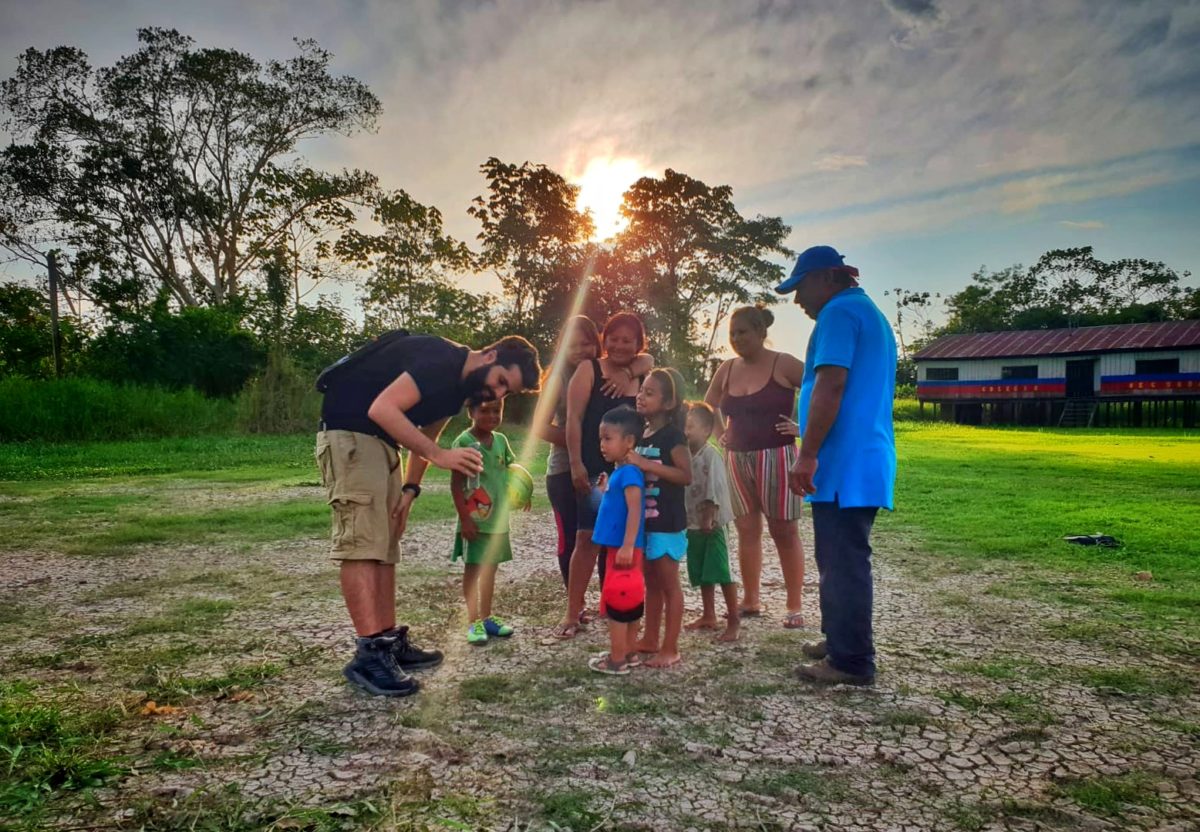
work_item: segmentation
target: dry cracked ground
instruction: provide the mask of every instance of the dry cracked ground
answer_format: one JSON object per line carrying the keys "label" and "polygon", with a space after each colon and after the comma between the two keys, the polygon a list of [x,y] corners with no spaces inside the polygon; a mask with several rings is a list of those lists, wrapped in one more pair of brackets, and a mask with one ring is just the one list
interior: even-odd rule
{"label": "dry cracked ground", "polygon": [[[963,830],[1106,829],[1173,830],[1200,829],[1200,703],[1188,644],[1097,636],[1080,617],[1080,607],[1010,592],[1012,565],[960,572],[883,528],[877,539],[878,684],[872,689],[812,689],[793,680],[799,644],[816,633],[784,631],[774,615],[746,623],[740,643],[721,646],[698,634],[685,635],[683,666],[613,679],[588,673],[586,659],[605,645],[596,626],[572,643],[545,643],[564,601],[546,515],[522,517],[514,533],[518,559],[502,569],[497,606],[518,628],[515,638],[476,649],[465,645],[456,570],[448,564],[452,526],[433,522],[412,529],[400,571],[400,610],[421,641],[447,650],[445,665],[421,676],[421,695],[392,702],[348,690],[340,674],[351,640],[322,540],[229,548],[143,549],[120,557],[86,558],[34,552],[0,555],[0,602],[10,610],[0,643],[3,676],[31,680],[39,690],[68,690],[79,705],[121,708],[109,753],[126,762],[123,774],[100,789],[56,805],[46,829],[554,829]],[[768,549],[767,612],[783,611],[778,567]],[[815,572],[810,560],[805,603],[816,626]]]}

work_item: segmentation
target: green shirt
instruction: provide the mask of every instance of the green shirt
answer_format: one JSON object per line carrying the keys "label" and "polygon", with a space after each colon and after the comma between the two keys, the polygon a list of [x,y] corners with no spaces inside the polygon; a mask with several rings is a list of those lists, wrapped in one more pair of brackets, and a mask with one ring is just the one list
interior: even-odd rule
{"label": "green shirt", "polygon": [[510,529],[510,508],[507,503],[508,466],[516,460],[505,434],[493,431],[491,448],[485,446],[468,429],[459,435],[452,444],[453,448],[475,447],[483,456],[483,472],[476,477],[467,477],[466,497],[471,514],[480,533],[487,534],[508,533]]}

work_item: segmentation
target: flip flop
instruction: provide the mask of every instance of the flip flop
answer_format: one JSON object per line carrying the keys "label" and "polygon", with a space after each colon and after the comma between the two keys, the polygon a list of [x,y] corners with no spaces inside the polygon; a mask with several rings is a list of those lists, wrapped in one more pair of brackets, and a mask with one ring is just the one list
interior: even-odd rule
{"label": "flip flop", "polygon": [[805,624],[803,614],[798,612],[793,613],[789,613],[783,621],[783,628],[788,629],[805,629]]}
{"label": "flip flop", "polygon": [[588,662],[588,667],[593,671],[601,674],[619,676],[626,676],[630,674],[628,666],[617,667],[612,664],[608,656],[606,655],[591,658]]}
{"label": "flip flop", "polygon": [[578,624],[567,624],[569,625],[559,626],[553,633],[553,638],[562,641],[573,639],[577,636],[581,628]]}
{"label": "flip flop", "polygon": [[[643,660],[640,654],[635,653],[626,662],[624,666],[627,668],[635,668],[643,665]],[[594,659],[598,659],[607,660],[611,654],[608,650],[593,656]]]}

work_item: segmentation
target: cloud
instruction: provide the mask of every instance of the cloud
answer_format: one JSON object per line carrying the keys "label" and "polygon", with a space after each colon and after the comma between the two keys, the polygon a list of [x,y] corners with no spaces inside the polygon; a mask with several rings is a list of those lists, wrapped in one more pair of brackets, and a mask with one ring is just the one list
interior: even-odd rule
{"label": "cloud", "polygon": [[1059,225],[1072,229],[1087,230],[1102,229],[1106,227],[1105,223],[1097,220],[1075,221],[1064,220],[1059,222]]}
{"label": "cloud", "polygon": [[1200,8],[1166,0],[1058,0],[1051,4],[1028,0],[889,0],[885,3],[806,4],[799,2],[700,4],[679,0],[649,4],[633,0],[494,0],[489,3],[364,0],[342,7],[309,0],[177,2],[130,0],[101,15],[83,0],[45,0],[37,4],[6,4],[0,12],[0,77],[12,73],[13,57],[30,45],[78,44],[100,65],[135,48],[134,29],[140,25],[178,26],[206,46],[233,46],[262,58],[294,54],[291,36],[314,37],[335,55],[334,70],[365,80],[384,103],[378,134],[321,139],[302,148],[318,165],[364,167],[443,211],[450,232],[471,241],[479,227],[464,211],[484,183],[477,167],[489,156],[583,171],[594,156],[635,158],[651,171],[671,167],[712,184],[729,184],[742,211],[782,215],[793,223],[856,223],[882,233],[950,227],[968,217],[1023,218],[1056,204],[1073,204],[1178,178],[1184,163],[1165,155],[1140,164],[1115,162],[1194,142],[1200,135],[1200,83],[1196,83]]}
{"label": "cloud", "polygon": [[864,156],[855,156],[835,154],[824,156],[812,164],[819,171],[834,172],[852,168],[865,167],[869,164]]}

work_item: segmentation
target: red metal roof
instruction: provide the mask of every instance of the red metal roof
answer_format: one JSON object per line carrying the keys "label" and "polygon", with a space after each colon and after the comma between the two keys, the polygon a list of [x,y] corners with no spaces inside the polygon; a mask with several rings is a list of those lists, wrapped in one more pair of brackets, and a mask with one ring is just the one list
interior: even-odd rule
{"label": "red metal roof", "polygon": [[1148,350],[1200,347],[1200,320],[1081,327],[1070,329],[1019,331],[950,335],[942,337],[916,354],[914,360],[1014,357],[1105,352],[1121,350]]}

